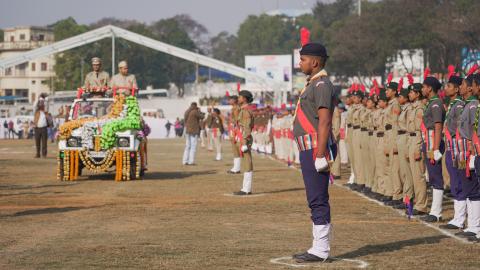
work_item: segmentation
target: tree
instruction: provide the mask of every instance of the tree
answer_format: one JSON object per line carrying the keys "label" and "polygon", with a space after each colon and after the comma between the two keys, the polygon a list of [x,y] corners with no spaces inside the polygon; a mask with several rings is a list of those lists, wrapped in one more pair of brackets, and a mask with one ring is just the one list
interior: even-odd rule
{"label": "tree", "polygon": [[210,42],[212,50],[212,54],[213,58],[230,63],[237,65],[241,65],[242,61],[242,56],[238,54],[237,45],[237,37],[224,31],[211,38]]}
{"label": "tree", "polygon": [[[85,60],[84,55],[88,53],[86,46],[82,46],[56,55],[55,58],[56,63],[54,67],[57,77],[54,83],[54,90],[72,90],[82,85],[83,78],[81,78],[82,72],[81,68],[82,64]],[[71,17],[59,21],[52,25],[56,41],[62,40],[88,31],[88,27],[84,25],[80,25],[72,18]]]}
{"label": "tree", "polygon": [[[240,26],[237,36],[237,45],[238,53],[243,56],[251,54],[255,55],[268,54],[291,54],[293,49],[297,47],[298,41],[296,28],[290,19],[280,16],[270,16],[263,14],[264,15],[256,16],[250,15]],[[241,66],[243,64],[244,59],[241,59]]]}

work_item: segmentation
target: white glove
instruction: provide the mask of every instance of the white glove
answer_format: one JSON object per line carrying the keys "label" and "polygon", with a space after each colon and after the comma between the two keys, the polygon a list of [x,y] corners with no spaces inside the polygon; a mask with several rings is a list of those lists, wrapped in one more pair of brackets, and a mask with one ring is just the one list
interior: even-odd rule
{"label": "white glove", "polygon": [[470,155],[469,165],[469,169],[472,170],[476,169],[475,168],[475,157],[474,155]]}
{"label": "white glove", "polygon": [[242,145],[241,148],[242,153],[243,152],[247,152],[248,150],[248,146],[246,145]]}
{"label": "white glove", "polygon": [[434,154],[434,160],[438,162],[442,157],[442,155],[440,151],[439,150],[435,150],[433,154]]}
{"label": "white glove", "polygon": [[325,157],[321,158],[318,158],[318,156],[315,160],[315,167],[318,172],[322,172],[327,170],[328,168],[328,162]]}

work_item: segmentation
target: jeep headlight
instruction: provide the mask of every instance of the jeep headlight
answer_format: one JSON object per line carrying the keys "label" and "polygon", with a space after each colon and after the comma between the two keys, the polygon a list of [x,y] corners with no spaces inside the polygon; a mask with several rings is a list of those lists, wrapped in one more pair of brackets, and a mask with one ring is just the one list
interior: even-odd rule
{"label": "jeep headlight", "polygon": [[70,147],[80,147],[81,145],[81,138],[77,137],[70,137],[67,141],[67,146]]}
{"label": "jeep headlight", "polygon": [[121,147],[129,147],[130,145],[130,139],[126,137],[119,137],[117,143],[118,146]]}

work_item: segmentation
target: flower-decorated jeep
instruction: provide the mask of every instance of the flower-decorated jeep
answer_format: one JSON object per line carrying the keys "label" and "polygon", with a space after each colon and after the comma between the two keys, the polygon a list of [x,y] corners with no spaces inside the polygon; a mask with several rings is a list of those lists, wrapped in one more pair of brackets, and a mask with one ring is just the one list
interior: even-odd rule
{"label": "flower-decorated jeep", "polygon": [[140,179],[145,169],[143,165],[146,157],[143,146],[146,142],[142,129],[142,124],[138,102],[135,96],[116,95],[112,98],[104,97],[89,97],[85,94],[80,94],[74,101],[71,107],[68,121],[59,127],[59,152],[57,158],[58,163],[57,174],[58,180],[65,181],[76,180],[84,168],[94,172],[103,172],[114,166],[116,167],[115,181]]}

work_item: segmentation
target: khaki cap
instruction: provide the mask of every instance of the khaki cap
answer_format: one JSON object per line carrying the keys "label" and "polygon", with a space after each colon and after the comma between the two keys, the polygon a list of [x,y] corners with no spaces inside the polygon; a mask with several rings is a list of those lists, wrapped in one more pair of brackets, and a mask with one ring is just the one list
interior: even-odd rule
{"label": "khaki cap", "polygon": [[125,67],[129,66],[128,65],[126,61],[123,61],[119,62],[118,67],[120,68]]}

